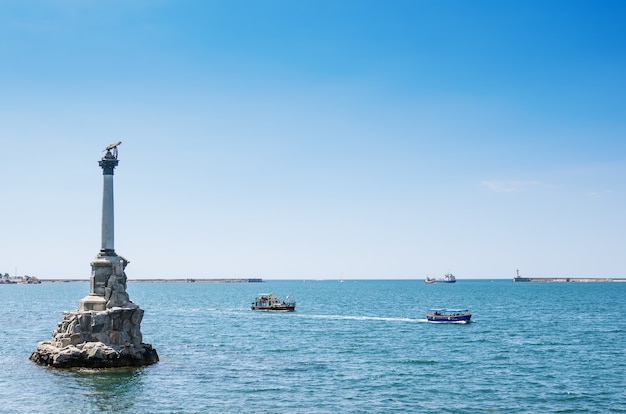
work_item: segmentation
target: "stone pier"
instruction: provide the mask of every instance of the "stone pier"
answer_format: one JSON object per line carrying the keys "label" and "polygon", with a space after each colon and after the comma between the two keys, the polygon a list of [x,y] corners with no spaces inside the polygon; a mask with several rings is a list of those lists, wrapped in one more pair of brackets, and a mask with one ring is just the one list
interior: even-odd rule
{"label": "stone pier", "polygon": [[91,264],[90,289],[89,294],[78,302],[78,310],[63,312],[63,318],[54,331],[51,340],[40,342],[29,359],[39,364],[59,368],[83,367],[96,368],[149,365],[158,361],[158,355],[151,345],[143,342],[140,326],[144,312],[140,307],[131,301],[126,291],[127,279],[125,269],[130,261],[116,254],[114,247],[113,172],[118,163],[117,150],[119,142],[105,148],[106,154],[99,163],[103,170],[104,180],[103,186],[102,239],[101,250]]}

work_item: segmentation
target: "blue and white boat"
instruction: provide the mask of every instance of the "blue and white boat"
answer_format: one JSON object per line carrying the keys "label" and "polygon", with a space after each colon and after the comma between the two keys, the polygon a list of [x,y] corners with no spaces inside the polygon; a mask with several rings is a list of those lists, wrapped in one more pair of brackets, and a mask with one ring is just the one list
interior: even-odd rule
{"label": "blue and white boat", "polygon": [[426,315],[428,322],[435,323],[448,323],[465,324],[469,323],[472,315],[467,309],[450,309],[442,308],[440,309],[429,309]]}

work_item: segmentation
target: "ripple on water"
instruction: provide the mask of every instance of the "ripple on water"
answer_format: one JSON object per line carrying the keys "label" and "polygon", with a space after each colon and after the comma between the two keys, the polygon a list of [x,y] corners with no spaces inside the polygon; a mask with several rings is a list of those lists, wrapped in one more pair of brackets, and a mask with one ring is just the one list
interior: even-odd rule
{"label": "ripple on water", "polygon": [[[145,342],[152,343],[162,359],[157,365],[126,371],[55,371],[36,366],[27,360],[39,340],[49,339],[64,310],[72,310],[89,289],[87,284],[44,284],[45,289],[0,287],[0,331],[3,341],[0,350],[0,398],[3,412],[16,413],[65,411],[71,405],[75,412],[164,413],[244,412],[440,412],[453,413],[618,412],[626,407],[624,371],[626,367],[626,347],[623,340],[626,284],[553,284],[520,286],[511,282],[461,281],[453,286],[430,286],[414,281],[359,281],[334,282],[268,281],[259,289],[297,298],[298,310],[293,314],[260,314],[247,309],[260,287],[254,284],[129,284],[130,297],[146,311],[142,327]],[[469,325],[435,325],[423,323],[426,308],[442,305],[470,307],[476,320]]]}

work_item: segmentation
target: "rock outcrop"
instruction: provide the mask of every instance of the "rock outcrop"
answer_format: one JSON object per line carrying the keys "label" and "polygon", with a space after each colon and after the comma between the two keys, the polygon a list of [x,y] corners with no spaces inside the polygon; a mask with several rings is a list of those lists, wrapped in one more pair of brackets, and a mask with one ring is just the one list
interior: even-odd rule
{"label": "rock outcrop", "polygon": [[60,348],[52,344],[50,340],[39,343],[35,352],[31,355],[30,359],[38,364],[58,368],[73,368],[77,367],[92,368],[108,368],[149,365],[158,361],[158,356],[156,352],[150,344],[141,344],[137,347],[133,345],[121,346],[110,346],[100,342],[84,342],[70,345]]}
{"label": "rock outcrop", "polygon": [[79,302],[78,310],[65,312],[53,333],[50,341],[39,342],[37,348],[29,358],[36,363],[57,368],[85,367],[94,368],[150,365],[159,360],[157,353],[150,344],[143,343],[140,326],[144,313],[142,309],[130,300],[126,290],[126,275],[124,271],[128,261],[120,256],[108,253],[99,255],[92,263],[92,272],[90,294]]}

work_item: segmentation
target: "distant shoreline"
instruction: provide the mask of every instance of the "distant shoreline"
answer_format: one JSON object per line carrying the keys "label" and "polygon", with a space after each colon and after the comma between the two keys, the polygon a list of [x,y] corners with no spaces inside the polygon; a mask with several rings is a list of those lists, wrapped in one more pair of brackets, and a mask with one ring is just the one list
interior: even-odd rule
{"label": "distant shoreline", "polygon": [[[227,279],[223,278],[217,279],[185,278],[175,279],[177,278],[172,278],[170,279],[128,279],[127,282],[154,283],[161,283],[165,282],[170,283],[261,283],[264,281],[260,278],[247,278]],[[40,279],[41,282],[55,283],[74,282],[89,282],[89,279]]]}
{"label": "distant shoreline", "polygon": [[[267,282],[260,278],[156,278],[152,279],[128,279],[127,283],[262,283]],[[626,278],[579,278],[557,277],[520,277],[512,279],[513,282],[530,283],[536,282],[541,283],[561,283],[576,282],[580,283],[617,282],[626,282]],[[39,279],[40,282],[45,283],[89,282],[89,279],[81,279],[59,278],[57,279]],[[458,279],[458,282],[475,281],[503,281],[511,280],[510,278],[468,278],[466,279]],[[345,279],[345,281],[360,281],[381,280],[398,281],[402,280],[423,282],[421,278],[412,279]],[[344,279],[308,279],[294,278],[292,279],[269,279],[273,280],[322,281],[344,281]]]}

